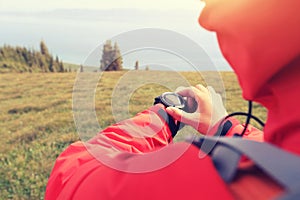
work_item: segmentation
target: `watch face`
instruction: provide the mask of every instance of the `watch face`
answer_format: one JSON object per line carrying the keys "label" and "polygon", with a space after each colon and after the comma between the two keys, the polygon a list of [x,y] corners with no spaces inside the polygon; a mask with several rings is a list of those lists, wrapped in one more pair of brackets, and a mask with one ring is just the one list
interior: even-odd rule
{"label": "watch face", "polygon": [[162,95],[162,101],[169,106],[181,108],[183,108],[185,105],[184,99],[179,95],[175,93],[167,92]]}

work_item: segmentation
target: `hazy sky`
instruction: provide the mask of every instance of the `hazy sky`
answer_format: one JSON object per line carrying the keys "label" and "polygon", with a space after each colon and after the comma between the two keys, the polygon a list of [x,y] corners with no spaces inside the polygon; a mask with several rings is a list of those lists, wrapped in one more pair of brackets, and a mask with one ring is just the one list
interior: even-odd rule
{"label": "hazy sky", "polygon": [[171,30],[187,36],[202,46],[212,59],[215,64],[222,70],[229,70],[228,65],[221,56],[214,33],[208,32],[199,26],[197,20],[204,3],[199,0],[188,0],[184,1],[164,0],[68,0],[28,0],[24,1],[20,0],[0,0],[0,46],[5,44],[25,46],[31,48],[38,48],[40,40],[44,40],[53,54],[57,55],[65,61],[79,64],[84,62],[89,53],[106,40],[114,36],[124,32],[142,28],[158,28]]}
{"label": "hazy sky", "polygon": [[108,0],[45,0],[28,0],[24,1],[20,0],[0,0],[0,9],[2,10],[17,11],[15,10],[22,11],[41,11],[64,8],[65,9],[100,9],[123,8],[150,9],[159,9],[163,10],[178,9],[182,9],[195,10],[195,8],[199,7],[201,3],[200,0],[187,0],[183,1],[165,0]]}

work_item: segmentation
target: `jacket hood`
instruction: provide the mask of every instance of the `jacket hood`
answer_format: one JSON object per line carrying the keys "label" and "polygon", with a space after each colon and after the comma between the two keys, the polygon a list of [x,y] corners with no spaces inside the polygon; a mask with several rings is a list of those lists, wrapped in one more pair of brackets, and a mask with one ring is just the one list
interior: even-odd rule
{"label": "jacket hood", "polygon": [[206,5],[199,19],[200,24],[207,29],[216,32],[222,53],[234,70],[238,76],[239,81],[243,90],[243,95],[246,100],[255,100],[260,97],[259,94],[264,88],[263,86],[277,73],[299,55],[300,49],[300,14],[299,10],[300,6],[300,1],[291,1],[269,0],[260,1],[258,0],[206,0]]}
{"label": "jacket hood", "polygon": [[264,105],[268,110],[268,120],[264,131],[266,140],[276,144],[284,148],[300,154],[300,110],[299,105],[300,99],[300,95],[297,88],[300,82],[300,14],[299,10],[300,6],[300,1],[294,1],[266,0],[262,1],[256,0],[206,0],[206,5],[201,14],[199,21],[202,26],[208,30],[216,32],[221,51],[237,75],[245,99],[255,101]]}

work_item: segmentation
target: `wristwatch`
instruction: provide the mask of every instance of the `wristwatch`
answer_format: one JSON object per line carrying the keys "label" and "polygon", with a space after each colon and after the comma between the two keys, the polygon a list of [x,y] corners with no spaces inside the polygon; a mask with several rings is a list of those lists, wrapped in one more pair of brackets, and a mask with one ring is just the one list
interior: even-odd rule
{"label": "wristwatch", "polygon": [[[175,107],[184,110],[186,107],[187,109],[187,104],[183,97],[173,92],[166,92],[161,95],[155,98],[154,101],[154,105],[158,104],[159,103],[163,104],[166,107]],[[165,119],[166,123],[167,122],[171,132],[172,132],[172,137],[174,137],[180,129],[184,127],[184,124],[179,121],[175,121],[172,116],[169,115],[165,110],[161,109],[158,113],[161,117]]]}
{"label": "wristwatch", "polygon": [[186,102],[183,98],[183,97],[178,94],[177,94],[173,92],[166,92],[161,95],[155,98],[155,100],[154,105],[160,103],[161,103],[166,107],[174,107],[185,110],[184,109],[186,108]]}

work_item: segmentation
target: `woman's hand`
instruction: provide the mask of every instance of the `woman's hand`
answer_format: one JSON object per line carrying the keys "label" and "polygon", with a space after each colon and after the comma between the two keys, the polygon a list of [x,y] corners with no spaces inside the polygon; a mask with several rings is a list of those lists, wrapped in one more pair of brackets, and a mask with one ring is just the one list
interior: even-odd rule
{"label": "woman's hand", "polygon": [[206,134],[220,119],[224,118],[227,114],[226,110],[224,107],[221,96],[215,92],[215,90],[211,87],[206,88],[202,85],[199,84],[194,87],[180,87],[175,91],[182,96],[187,98],[188,110],[186,112],[177,108],[172,107],[168,107],[166,110],[174,119],[182,122],[193,127],[201,133]]}

